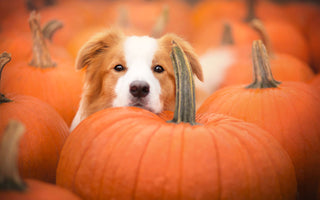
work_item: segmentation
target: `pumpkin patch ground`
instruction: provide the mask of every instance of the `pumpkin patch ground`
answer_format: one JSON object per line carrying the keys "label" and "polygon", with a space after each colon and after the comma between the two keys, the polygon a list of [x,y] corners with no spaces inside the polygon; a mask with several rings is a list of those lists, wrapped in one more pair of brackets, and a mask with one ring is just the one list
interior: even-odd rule
{"label": "pumpkin patch ground", "polygon": [[[320,24],[320,2],[316,0],[13,0],[0,0],[0,199],[60,199],[115,199],[119,200],[134,199],[153,199],[264,200],[320,200]],[[156,114],[137,107],[108,108],[93,114],[79,124],[74,130],[70,131],[70,125],[77,111],[82,94],[84,70],[76,70],[75,61],[79,50],[95,33],[115,26],[130,35],[146,35],[159,38],[168,33],[176,34],[190,43],[202,66],[204,81],[194,80],[189,61],[177,41],[171,41],[171,60],[175,70],[176,90],[175,112],[166,111]],[[6,136],[9,128],[11,138]]]}

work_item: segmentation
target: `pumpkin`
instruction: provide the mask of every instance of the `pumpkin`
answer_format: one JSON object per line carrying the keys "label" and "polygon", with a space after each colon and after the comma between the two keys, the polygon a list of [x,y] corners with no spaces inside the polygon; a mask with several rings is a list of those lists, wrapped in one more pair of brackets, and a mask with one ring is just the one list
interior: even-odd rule
{"label": "pumpkin", "polygon": [[253,41],[260,38],[258,33],[254,30],[246,23],[240,21],[232,20],[228,20],[222,19],[224,20],[216,20],[208,22],[207,25],[200,28],[194,29],[193,34],[194,37],[191,40],[191,41],[195,48],[198,54],[202,55],[210,49],[218,48],[223,44],[220,38],[224,38],[226,27],[229,27],[226,29],[230,29],[232,37],[232,41],[233,45],[242,46],[246,45],[250,46]]}
{"label": "pumpkin", "polygon": [[[252,41],[259,39],[259,35],[253,30],[248,23],[254,19],[258,18],[264,21],[272,22],[280,18],[284,18],[280,8],[273,3],[265,1],[248,0],[244,1],[240,1],[236,0],[232,1],[215,1],[205,0],[198,3],[191,15],[191,23],[193,26],[193,35],[192,42],[196,45],[200,45],[200,54],[202,53],[203,48],[209,46],[213,47],[219,45],[219,39],[222,32],[223,23],[229,23],[236,34],[234,34],[235,42],[237,44],[247,44],[251,45]],[[199,48],[195,46],[197,50]]]}
{"label": "pumpkin", "polygon": [[11,120],[6,127],[5,131],[2,136],[1,140],[0,153],[0,199],[15,200],[32,200],[43,199],[54,200],[58,199],[71,200],[79,200],[80,198],[76,196],[69,191],[55,185],[36,180],[31,179],[27,179],[23,180],[19,175],[19,171],[17,165],[19,148],[19,142],[23,134],[24,134],[25,128],[22,123],[14,120]]}
{"label": "pumpkin", "polygon": [[[23,61],[28,60],[32,58],[32,49],[33,43],[30,31],[22,32],[18,30],[14,29],[15,30],[9,30],[5,29],[4,31],[0,33],[0,37],[5,38],[0,44],[0,52],[6,51],[11,53],[13,57],[11,63],[14,63]],[[62,26],[61,22],[54,20],[50,20],[45,24],[41,27],[44,38],[50,40],[54,35]],[[71,57],[63,47],[55,45],[48,45],[48,50],[52,53],[54,57],[60,57],[66,60],[71,60]],[[19,47],[24,46],[24,49]]]}
{"label": "pumpkin", "polygon": [[[3,32],[4,32],[8,33],[4,35],[6,35],[13,39],[17,36],[15,35],[10,35],[16,33],[23,34],[28,33],[29,29],[28,22],[28,17],[31,11],[36,10],[43,9],[44,7],[48,7],[52,6],[55,2],[57,0],[16,0],[14,1],[1,1],[0,4],[0,29],[1,37]],[[9,37],[5,37],[6,39]],[[2,41],[0,42],[3,42],[3,38]]]}
{"label": "pumpkin", "polygon": [[320,11],[320,6],[314,2],[291,2],[283,5],[283,9],[284,13],[288,15],[288,18],[292,24],[300,30],[306,38],[308,42],[309,49],[311,60],[311,65],[315,72],[320,72],[320,50],[319,46],[320,40],[319,41],[320,27],[319,29],[320,23],[319,15]]}
{"label": "pumpkin", "polygon": [[176,108],[172,122],[167,122],[153,113],[137,107],[127,107],[109,108],[93,114],[80,123],[69,136],[63,148],[57,171],[57,184],[71,190],[84,199],[208,199],[295,199],[296,187],[294,169],[287,154],[271,136],[256,125],[248,123],[223,115],[210,115],[208,120],[203,120],[200,116],[196,124],[195,117],[194,87],[190,64],[183,52],[175,42],[172,56],[176,77]]}
{"label": "pumpkin", "polygon": [[[23,137],[20,144],[19,163],[19,170],[23,178],[32,178],[54,183],[55,179],[56,169],[59,157],[60,151],[65,140],[69,133],[68,126],[59,114],[50,106],[46,103],[36,98],[29,96],[19,95],[11,93],[0,93],[0,108],[1,112],[0,119],[0,136],[2,136],[2,132],[9,120],[13,119],[18,120],[24,123],[26,127],[26,133]],[[2,72],[3,67],[10,59],[9,54],[5,53],[0,55],[1,70]]]}
{"label": "pumpkin", "polygon": [[313,21],[318,19],[319,18],[319,14],[320,8],[316,1],[312,2],[306,2],[293,1],[283,4],[281,7],[282,12],[286,15],[286,19],[293,25],[302,33],[307,36],[309,27],[312,27]]}
{"label": "pumpkin", "polygon": [[316,192],[320,175],[319,166],[320,168],[320,161],[319,157],[320,153],[320,109],[319,104],[320,100],[320,96],[317,90],[306,83],[284,81],[280,83],[274,79],[271,72],[265,47],[261,41],[255,41],[253,44],[253,54],[254,80],[252,84],[248,85],[237,85],[223,88],[215,92],[207,99],[203,103],[197,111],[198,114],[205,113],[215,113],[226,114],[256,124],[265,129],[275,138],[276,138],[288,153],[292,160],[296,169],[296,174],[298,182],[298,190],[301,199],[314,199]]}
{"label": "pumpkin", "polygon": [[34,43],[33,46],[33,58],[29,64],[27,63],[26,59],[20,62],[16,62],[11,66],[6,67],[3,71],[1,89],[5,93],[16,93],[24,95],[28,95],[36,97],[46,102],[58,111],[58,112],[64,119],[68,125],[70,125],[77,110],[80,99],[82,88],[82,81],[83,73],[75,71],[72,61],[63,56],[59,56],[59,52],[56,52],[56,57],[52,59],[39,25],[39,16],[33,12],[30,16],[30,25],[32,30]]}
{"label": "pumpkin", "polygon": [[[295,27],[289,23],[281,21],[275,21],[273,22],[266,22],[264,23],[267,32],[273,45],[273,48],[275,52],[282,53],[286,53],[294,56],[298,58],[307,63],[311,63],[310,51],[308,47],[308,44],[306,39],[301,32],[298,31],[296,27]],[[283,35],[280,33],[288,33],[290,34],[285,34]]]}
{"label": "pumpkin", "polygon": [[[300,81],[307,82],[312,79],[315,75],[312,69],[304,62],[294,56],[287,54],[274,52],[273,44],[269,36],[266,32],[265,28],[263,24],[260,20],[255,19],[251,23],[254,28],[260,33],[263,40],[270,56],[270,66],[275,78],[279,80],[288,81]],[[239,59],[229,66],[225,71],[224,77],[220,83],[219,88],[239,84],[248,84],[251,82],[253,74],[251,57],[244,57],[243,59]]]}
{"label": "pumpkin", "polygon": [[260,19],[265,22],[270,21],[270,22],[275,21],[281,21],[286,22],[288,21],[287,17],[283,12],[283,11],[282,7],[278,4],[271,1],[260,0],[247,0],[245,1],[246,7],[246,12],[247,10],[245,17],[241,18],[243,19],[248,22],[249,22],[256,18]]}
{"label": "pumpkin", "polygon": [[[256,18],[261,20],[265,26],[265,30],[269,37],[272,44],[273,51],[280,53],[284,53],[289,54],[295,56],[305,62],[310,64],[310,54],[307,41],[303,34],[293,25],[287,20],[286,16],[282,10],[277,6],[272,3],[265,1],[248,0],[252,4],[249,9],[249,14],[246,21],[250,22]],[[283,35],[280,33],[290,33]],[[291,41],[295,41],[294,43]]]}

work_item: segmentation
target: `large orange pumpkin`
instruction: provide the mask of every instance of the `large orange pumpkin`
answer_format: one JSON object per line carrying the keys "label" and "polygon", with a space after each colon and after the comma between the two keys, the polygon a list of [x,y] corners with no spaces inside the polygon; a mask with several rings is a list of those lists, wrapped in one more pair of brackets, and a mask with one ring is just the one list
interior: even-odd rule
{"label": "large orange pumpkin", "polygon": [[255,123],[270,132],[270,134],[276,138],[287,151],[292,159],[296,170],[300,199],[314,199],[316,195],[316,191],[319,183],[320,171],[318,170],[320,166],[320,161],[319,157],[320,153],[320,108],[319,104],[320,100],[320,96],[317,90],[305,83],[299,82],[288,82],[284,81],[281,83],[274,80],[271,73],[266,51],[261,41],[256,41],[253,45],[254,82],[248,86],[244,85],[239,85],[226,87],[215,92],[201,105],[197,112],[199,113],[218,113],[225,114],[242,119],[249,122]]}
{"label": "large orange pumpkin", "polygon": [[[24,123],[26,127],[26,133],[23,137],[20,144],[19,163],[19,169],[22,177],[38,179],[54,183],[55,179],[56,169],[59,157],[60,151],[65,140],[69,133],[68,126],[59,114],[50,106],[44,102],[36,98],[30,96],[26,96],[9,93],[0,93],[0,137],[4,129],[9,120],[13,119],[18,120]],[[0,62],[2,66],[11,59],[8,54],[5,53],[1,55]]]}
{"label": "large orange pumpkin", "polygon": [[63,148],[57,171],[57,184],[70,189],[85,199],[211,199],[247,199],[295,199],[296,186],[293,166],[287,154],[271,136],[256,125],[248,123],[223,115],[211,115],[205,121],[200,117],[195,123],[195,105],[192,75],[190,65],[180,49],[174,45],[173,50],[173,57],[177,78],[176,85],[177,89],[175,114],[172,122],[167,122],[156,115],[144,109],[132,107],[111,108],[100,111],[92,115],[80,123],[68,138]]}
{"label": "large orange pumpkin", "polygon": [[0,163],[1,161],[0,170],[0,199],[13,200],[38,200],[42,199],[55,200],[78,200],[80,199],[69,191],[57,186],[36,180],[30,179],[21,179],[17,165],[19,148],[19,142],[21,137],[24,133],[25,128],[22,123],[12,120],[8,124],[3,135],[2,136],[0,146]]}
{"label": "large orange pumpkin", "polygon": [[33,12],[30,16],[30,24],[34,40],[33,53],[33,58],[29,65],[27,59],[23,60],[20,62],[15,62],[12,66],[8,66],[3,70],[2,77],[1,91],[5,93],[15,93],[33,96],[38,98],[46,102],[57,110],[60,115],[64,118],[68,125],[71,124],[73,118],[78,108],[78,102],[79,104],[82,88],[82,72],[76,72],[73,66],[73,61],[67,59],[63,56],[58,56],[59,52],[55,52],[57,56],[52,59],[47,47],[45,39],[43,37],[39,23],[39,17]]}

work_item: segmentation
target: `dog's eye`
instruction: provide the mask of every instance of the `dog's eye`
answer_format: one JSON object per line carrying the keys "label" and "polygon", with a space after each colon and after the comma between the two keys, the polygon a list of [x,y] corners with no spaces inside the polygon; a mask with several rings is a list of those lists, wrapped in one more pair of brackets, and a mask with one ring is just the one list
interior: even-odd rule
{"label": "dog's eye", "polygon": [[116,65],[114,68],[115,70],[119,72],[125,70],[125,68],[121,65]]}
{"label": "dog's eye", "polygon": [[164,71],[163,67],[159,65],[156,65],[153,70],[155,71],[153,72],[162,73]]}

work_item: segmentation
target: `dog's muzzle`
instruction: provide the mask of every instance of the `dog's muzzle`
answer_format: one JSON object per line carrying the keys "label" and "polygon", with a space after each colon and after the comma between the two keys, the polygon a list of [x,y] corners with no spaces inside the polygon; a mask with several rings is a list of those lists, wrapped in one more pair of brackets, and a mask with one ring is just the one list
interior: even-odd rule
{"label": "dog's muzzle", "polygon": [[130,84],[129,88],[131,96],[131,101],[130,106],[139,107],[143,108],[147,110],[152,111],[152,110],[148,105],[148,99],[147,97],[150,91],[150,87],[148,83],[144,81],[134,81]]}

